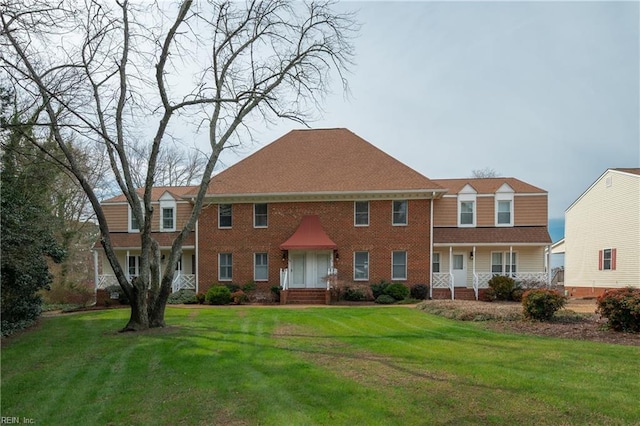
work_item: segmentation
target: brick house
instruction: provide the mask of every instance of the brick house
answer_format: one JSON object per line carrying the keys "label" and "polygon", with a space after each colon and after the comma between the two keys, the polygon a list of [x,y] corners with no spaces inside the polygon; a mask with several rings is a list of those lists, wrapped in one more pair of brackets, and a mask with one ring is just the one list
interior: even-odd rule
{"label": "brick house", "polygon": [[[204,293],[212,284],[230,282],[241,285],[251,281],[262,287],[281,285],[285,301],[303,293],[316,292],[321,300],[326,300],[329,283],[335,281],[365,286],[385,280],[409,285],[439,283],[433,297],[455,297],[455,287],[482,287],[486,280],[460,280],[454,270],[460,250],[477,253],[478,258],[492,255],[494,249],[510,254],[519,267],[502,268],[500,272],[514,274],[530,269],[542,274],[544,266],[538,260],[545,244],[550,244],[546,226],[546,192],[512,178],[504,178],[502,183],[477,180],[461,186],[457,180],[430,180],[346,129],[294,130],[212,178],[191,245],[186,246],[175,288],[191,288]],[[171,228],[163,232],[161,217],[171,215],[171,207],[176,206],[174,224],[178,227],[195,191],[193,187],[157,188],[154,197],[160,208],[158,238],[170,238]],[[472,213],[473,230],[465,223],[467,215],[457,211],[470,188],[477,193],[479,214]],[[503,198],[510,202],[508,224],[488,222],[485,216],[493,214],[485,189],[499,201],[500,218],[505,219]],[[128,206],[119,197],[103,202],[123,230]],[[119,246],[126,265],[135,266],[135,244],[128,242]],[[487,265],[484,260],[472,269],[464,269],[470,278]],[[131,225],[120,239],[132,238]],[[479,239],[462,237],[480,231]],[[442,275],[447,268],[451,270],[446,279]],[[493,232],[484,232],[489,224]],[[528,262],[530,255],[537,260]]]}

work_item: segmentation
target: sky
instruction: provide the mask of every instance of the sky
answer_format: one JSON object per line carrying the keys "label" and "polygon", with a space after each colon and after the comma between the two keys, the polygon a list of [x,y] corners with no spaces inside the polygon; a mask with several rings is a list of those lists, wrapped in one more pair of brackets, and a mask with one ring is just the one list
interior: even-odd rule
{"label": "sky", "polygon": [[[324,104],[322,116],[310,125],[314,128],[345,127],[429,178],[470,177],[474,169],[492,168],[502,176],[515,177],[549,191],[549,220],[561,220],[567,207],[581,195],[607,168],[640,166],[640,2],[506,2],[343,2],[336,5],[339,11],[357,11],[356,18],[362,25],[355,43],[355,65],[348,76],[351,93],[346,97],[337,81]],[[301,128],[300,124],[284,121],[266,128],[257,129],[253,136],[259,143],[222,157],[224,165],[231,165],[291,130]]]}

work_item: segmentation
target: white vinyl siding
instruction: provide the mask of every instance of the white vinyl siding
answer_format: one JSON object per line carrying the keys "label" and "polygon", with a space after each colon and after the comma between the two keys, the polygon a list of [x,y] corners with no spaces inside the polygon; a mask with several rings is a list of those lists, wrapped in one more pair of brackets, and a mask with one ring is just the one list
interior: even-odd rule
{"label": "white vinyl siding", "polygon": [[[602,175],[591,187],[587,189],[575,203],[567,209],[565,217],[565,287],[615,288],[629,286],[640,286],[640,210],[640,176],[609,170]],[[616,270],[599,270],[598,251],[616,248]]]}

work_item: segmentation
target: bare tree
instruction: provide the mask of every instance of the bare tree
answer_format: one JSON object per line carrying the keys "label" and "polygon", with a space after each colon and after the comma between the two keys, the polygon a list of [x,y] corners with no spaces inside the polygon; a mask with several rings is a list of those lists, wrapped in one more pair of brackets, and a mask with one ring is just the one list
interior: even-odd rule
{"label": "bare tree", "polygon": [[[200,181],[208,159],[204,153],[195,149],[187,151],[176,146],[172,145],[165,145],[159,150],[154,179],[155,185],[160,186],[186,186],[193,185]],[[148,167],[148,160],[150,157],[151,145],[140,143],[136,141],[128,147],[128,154],[132,168],[132,177],[135,186],[143,188],[146,176],[145,172]]]}
{"label": "bare tree", "polygon": [[474,178],[492,178],[499,177],[499,173],[494,169],[489,167],[486,167],[482,169],[476,169],[472,170],[472,174],[471,177]]}
{"label": "bare tree", "polygon": [[[223,148],[241,145],[252,126],[282,118],[305,124],[311,119],[328,90],[331,78],[336,76],[347,90],[345,74],[352,62],[353,50],[351,39],[357,28],[352,15],[334,13],[332,4],[324,2],[307,4],[279,0],[197,3],[187,0],[168,6],[138,6],[125,0],[115,3],[95,0],[50,2],[41,0],[2,0],[0,16],[3,71],[24,100],[24,117],[36,116],[35,127],[53,138],[65,156],[57,161],[74,175],[90,200],[100,227],[102,246],[121,287],[131,302],[131,316],[124,330],[141,330],[165,325],[164,312],[183,242],[193,228],[200,213],[213,169]],[[174,241],[162,269],[159,247],[151,234],[154,212],[151,202],[151,190],[158,175],[158,165],[161,153],[169,138],[168,128],[193,124],[193,133],[204,128],[209,142],[208,153],[191,215]],[[111,245],[108,225],[98,197],[68,143],[69,139],[97,145],[104,149],[117,184],[129,203],[134,217],[140,224],[140,275],[129,281]],[[142,200],[137,195],[129,148],[141,136],[149,148],[145,171]],[[145,128],[151,136],[140,135],[140,128]]]}

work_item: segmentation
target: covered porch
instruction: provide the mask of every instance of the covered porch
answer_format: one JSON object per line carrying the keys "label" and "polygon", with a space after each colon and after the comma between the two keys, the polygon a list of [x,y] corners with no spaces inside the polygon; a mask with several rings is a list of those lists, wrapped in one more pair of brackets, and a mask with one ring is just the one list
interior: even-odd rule
{"label": "covered porch", "polygon": [[446,228],[438,232],[434,228],[434,242],[432,256],[431,298],[452,298],[480,299],[484,290],[488,288],[488,282],[493,276],[502,275],[511,277],[523,287],[543,287],[551,285],[549,247],[551,242],[545,227],[537,227],[525,231],[517,228],[498,229],[494,228],[454,229]]}
{"label": "covered porch", "polygon": [[284,242],[280,246],[283,261],[288,265],[280,270],[281,303],[328,303],[331,286],[337,276],[337,272],[334,263],[338,255],[337,246],[326,233],[322,227],[318,216],[311,215],[303,217],[296,231]]}

